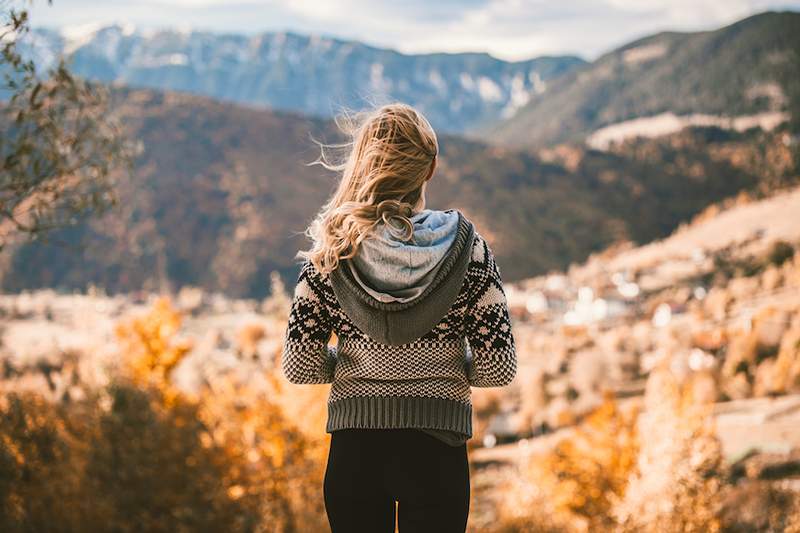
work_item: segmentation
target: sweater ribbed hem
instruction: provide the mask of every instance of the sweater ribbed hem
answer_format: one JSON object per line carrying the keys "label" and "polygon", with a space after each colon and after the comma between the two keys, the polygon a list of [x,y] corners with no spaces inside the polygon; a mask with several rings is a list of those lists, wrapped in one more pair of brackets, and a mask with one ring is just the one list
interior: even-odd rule
{"label": "sweater ribbed hem", "polygon": [[329,433],[338,429],[353,428],[429,428],[451,430],[472,436],[472,406],[458,401],[440,398],[412,396],[354,396],[328,403],[328,418],[325,432]]}

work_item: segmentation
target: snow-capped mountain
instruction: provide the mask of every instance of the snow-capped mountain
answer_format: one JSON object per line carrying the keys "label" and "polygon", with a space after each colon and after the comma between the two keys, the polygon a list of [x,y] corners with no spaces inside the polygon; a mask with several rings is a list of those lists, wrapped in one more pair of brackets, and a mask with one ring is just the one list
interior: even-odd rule
{"label": "snow-capped mountain", "polygon": [[295,111],[325,117],[333,115],[343,106],[353,109],[390,100],[405,101],[422,109],[437,129],[452,132],[461,132],[510,116],[520,107],[547,90],[549,80],[583,63],[580,58],[570,56],[537,58],[518,62],[506,62],[481,53],[407,55],[353,41],[283,32],[244,35],[173,29],[147,30],[128,25],[115,24],[106,26],[67,27],[59,29],[36,28],[25,38],[31,50],[45,67],[61,54],[70,55],[72,71],[87,78],[136,86],[192,92],[224,100]]}

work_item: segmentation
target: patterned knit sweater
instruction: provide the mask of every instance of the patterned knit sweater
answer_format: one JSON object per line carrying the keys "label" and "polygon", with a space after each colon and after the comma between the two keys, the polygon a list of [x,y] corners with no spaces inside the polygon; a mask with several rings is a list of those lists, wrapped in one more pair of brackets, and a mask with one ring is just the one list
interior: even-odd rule
{"label": "patterned knit sweater", "polygon": [[[340,306],[329,275],[322,275],[308,259],[302,265],[295,287],[281,360],[282,373],[293,384],[331,384],[326,432],[347,428],[429,428],[459,433],[468,438],[472,436],[471,387],[496,387],[508,385],[516,375],[517,363],[512,326],[499,270],[490,247],[479,232],[475,232],[464,254],[468,262],[462,283],[452,304],[434,327],[416,339],[399,345],[385,344],[365,334]],[[336,333],[337,345],[329,345],[332,333]]]}

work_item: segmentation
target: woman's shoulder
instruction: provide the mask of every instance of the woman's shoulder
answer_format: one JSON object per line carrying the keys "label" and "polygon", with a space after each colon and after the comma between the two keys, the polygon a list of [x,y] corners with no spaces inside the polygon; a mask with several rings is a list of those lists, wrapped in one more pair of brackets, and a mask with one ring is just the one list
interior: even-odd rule
{"label": "woman's shoulder", "polygon": [[310,259],[305,258],[300,265],[299,272],[297,278],[295,292],[299,291],[305,294],[312,294],[320,298],[326,295],[329,291],[329,284],[330,286],[329,276],[321,272]]}
{"label": "woman's shoulder", "polygon": [[472,262],[483,263],[492,255],[492,250],[480,229],[477,226],[464,212],[457,208],[450,208],[443,211],[457,213],[468,222],[472,229],[473,236],[472,249]]}
{"label": "woman's shoulder", "polygon": [[493,255],[491,247],[481,232],[476,228],[474,228],[474,236],[472,246],[472,255],[471,266],[478,267],[484,266],[488,264],[490,260],[493,260]]}
{"label": "woman's shoulder", "polygon": [[468,291],[472,293],[478,292],[490,283],[502,284],[502,280],[500,270],[491,247],[489,243],[479,230],[475,229],[472,250],[472,256],[468,266],[466,275],[468,288]]}

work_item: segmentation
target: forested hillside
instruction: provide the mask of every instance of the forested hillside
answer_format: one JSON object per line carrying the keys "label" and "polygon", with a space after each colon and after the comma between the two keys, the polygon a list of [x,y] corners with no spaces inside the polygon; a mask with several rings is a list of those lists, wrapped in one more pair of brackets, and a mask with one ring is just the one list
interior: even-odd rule
{"label": "forested hillside", "polygon": [[[268,273],[277,269],[288,281],[298,272],[294,252],[308,245],[301,233],[335,185],[336,176],[316,166],[306,166],[319,155],[310,135],[329,142],[340,140],[331,122],[286,113],[259,111],[192,95],[120,88],[114,91],[115,104],[132,136],[141,140],[144,149],[136,164],[135,178],[119,183],[121,206],[101,219],[53,234],[49,243],[20,244],[6,249],[0,267],[0,288],[11,291],[34,287],[81,288],[92,282],[111,291],[171,286],[196,285],[238,296],[260,296],[268,292]],[[510,281],[566,266],[620,239],[644,242],[663,236],[709,204],[742,191],[772,188],[796,180],[796,146],[784,144],[782,133],[734,133],[711,128],[689,130],[670,137],[630,142],[609,153],[565,145],[538,152],[507,150],[450,136],[441,137],[442,161],[428,192],[429,208],[459,207],[490,238],[503,273]]]}
{"label": "forested hillside", "polygon": [[598,128],[641,117],[646,117],[668,112],[680,115],[699,113],[731,117],[769,112],[785,112],[792,118],[794,131],[800,130],[800,12],[769,12],[747,18],[718,30],[693,33],[664,32],[635,41],[604,55],[592,63],[572,71],[551,83],[547,93],[530,102],[512,117],[478,134],[503,145],[524,146],[541,146],[564,141],[581,141]]}

